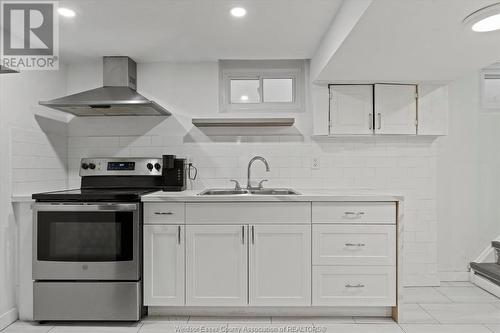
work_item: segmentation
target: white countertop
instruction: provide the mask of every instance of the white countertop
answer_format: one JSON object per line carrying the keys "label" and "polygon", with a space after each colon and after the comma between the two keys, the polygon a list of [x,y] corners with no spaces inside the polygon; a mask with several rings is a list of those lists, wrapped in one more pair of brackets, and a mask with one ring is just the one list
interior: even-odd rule
{"label": "white countertop", "polygon": [[[372,190],[302,190],[298,189],[299,195],[209,195],[203,196],[197,195],[204,190],[189,190],[178,192],[168,192],[158,191],[141,197],[143,202],[166,202],[170,201],[185,202],[191,202],[195,201],[206,202],[237,201],[331,201],[403,201],[404,199],[402,195],[390,193],[383,193]],[[31,194],[20,194],[11,196],[12,203],[33,202]]]}
{"label": "white countertop", "polygon": [[166,192],[160,191],[149,194],[142,197],[142,202],[168,202],[172,201],[183,202],[204,202],[239,201],[284,201],[288,202],[299,201],[404,201],[403,196],[396,194],[382,193],[369,190],[304,190],[296,189],[301,195],[201,195],[197,195],[203,190],[188,190],[180,192]]}

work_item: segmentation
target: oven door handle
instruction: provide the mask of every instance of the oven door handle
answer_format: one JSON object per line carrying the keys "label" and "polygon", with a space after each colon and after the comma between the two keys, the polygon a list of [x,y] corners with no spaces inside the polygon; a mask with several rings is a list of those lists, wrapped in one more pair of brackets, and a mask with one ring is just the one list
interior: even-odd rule
{"label": "oven door handle", "polygon": [[39,211],[75,211],[79,212],[92,211],[135,211],[138,209],[137,204],[38,204],[38,203],[34,205],[34,210]]}

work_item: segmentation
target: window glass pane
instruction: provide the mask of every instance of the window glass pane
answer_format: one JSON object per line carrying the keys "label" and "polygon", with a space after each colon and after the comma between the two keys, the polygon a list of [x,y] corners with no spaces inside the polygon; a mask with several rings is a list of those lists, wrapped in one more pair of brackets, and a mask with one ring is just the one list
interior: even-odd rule
{"label": "window glass pane", "polygon": [[264,102],[293,102],[293,79],[289,78],[284,78],[282,79],[263,79],[263,92]]}
{"label": "window glass pane", "polygon": [[260,100],[259,87],[260,83],[258,79],[234,79],[230,81],[231,97],[231,103],[235,104],[240,103],[259,103],[262,101]]}

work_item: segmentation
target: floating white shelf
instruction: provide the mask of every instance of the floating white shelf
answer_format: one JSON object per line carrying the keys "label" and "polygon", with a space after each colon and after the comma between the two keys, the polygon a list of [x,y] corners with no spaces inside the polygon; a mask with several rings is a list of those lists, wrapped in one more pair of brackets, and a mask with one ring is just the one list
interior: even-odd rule
{"label": "floating white shelf", "polygon": [[295,118],[193,118],[192,121],[193,125],[200,127],[272,127],[291,126],[295,123]]}

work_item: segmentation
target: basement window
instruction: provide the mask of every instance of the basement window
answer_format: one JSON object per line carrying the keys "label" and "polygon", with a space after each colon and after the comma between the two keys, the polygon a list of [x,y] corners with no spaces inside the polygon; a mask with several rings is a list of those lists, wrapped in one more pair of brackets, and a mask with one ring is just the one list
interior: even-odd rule
{"label": "basement window", "polygon": [[306,60],[221,60],[219,64],[220,76],[220,112],[248,111],[273,112],[277,111],[300,112],[304,110],[305,88],[305,78]]}
{"label": "basement window", "polygon": [[486,68],[481,71],[481,97],[482,107],[491,111],[500,111],[500,63],[496,63]]}

